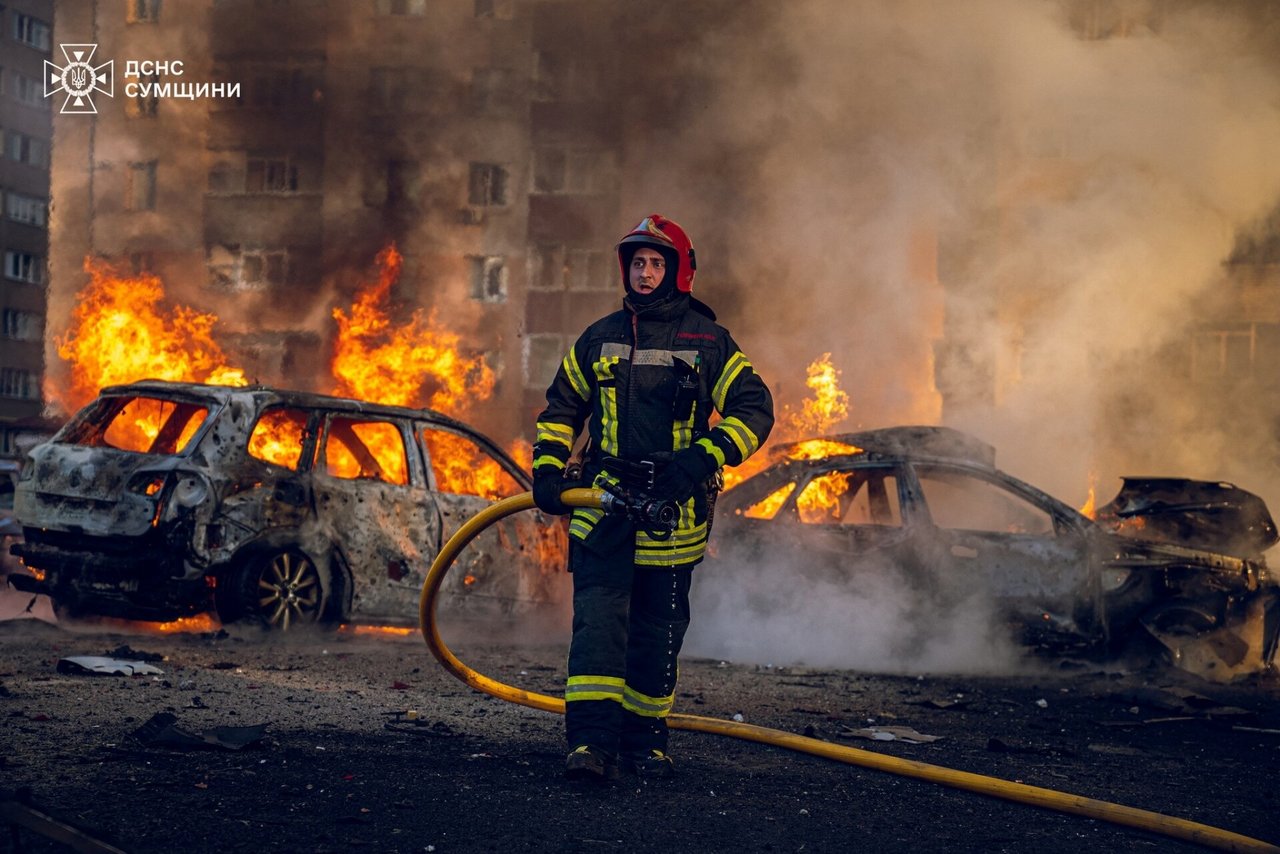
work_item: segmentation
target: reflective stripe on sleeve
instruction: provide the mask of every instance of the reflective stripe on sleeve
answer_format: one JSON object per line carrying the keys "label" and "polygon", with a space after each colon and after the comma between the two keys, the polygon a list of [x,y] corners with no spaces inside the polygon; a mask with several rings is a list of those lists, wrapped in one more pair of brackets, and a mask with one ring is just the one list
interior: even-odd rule
{"label": "reflective stripe on sleeve", "polygon": [[568,425],[547,421],[539,421],[536,426],[536,442],[551,442],[562,445],[568,449],[572,449],[573,439],[573,429]]}
{"label": "reflective stripe on sleeve", "polygon": [[712,398],[717,410],[724,410],[728,390],[741,371],[752,366],[749,361],[741,351],[736,351],[725,366],[719,379],[713,387]]}
{"label": "reflective stripe on sleeve", "polygon": [[574,390],[582,400],[588,401],[590,392],[589,385],[577,362],[575,350],[571,348],[565,357],[562,366]]}
{"label": "reflective stripe on sleeve", "polygon": [[724,431],[732,440],[739,450],[744,461],[759,448],[759,441],[756,435],[743,421],[736,417],[728,417],[716,425],[715,429]]}
{"label": "reflective stripe on sleeve", "polygon": [[557,457],[548,454],[540,456],[533,461],[532,467],[535,469],[545,466],[551,466],[557,469],[563,469],[566,464]]}

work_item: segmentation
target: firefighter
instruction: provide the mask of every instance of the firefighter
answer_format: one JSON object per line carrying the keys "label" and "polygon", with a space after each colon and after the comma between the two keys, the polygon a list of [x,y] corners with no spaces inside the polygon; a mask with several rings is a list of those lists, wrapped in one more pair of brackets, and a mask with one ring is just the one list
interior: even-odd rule
{"label": "firefighter", "polygon": [[[708,306],[692,296],[696,254],[683,228],[662,215],[646,217],[616,245],[625,293],[621,309],[589,325],[564,358],[546,394],[547,405],[537,419],[533,469],[535,503],[548,514],[571,514],[569,568],[573,578],[573,617],[566,692],[567,777],[606,781],[625,771],[646,777],[671,777],[666,718],[674,703],[678,656],[688,624],[691,571],[704,557],[721,467],[743,463],[766,440],[774,421],[772,395],[739,347]],[[585,484],[676,503],[680,512],[673,531],[594,508],[567,508],[561,500],[562,489]],[[580,460],[572,452],[587,420],[590,428]],[[581,466],[580,476],[565,480],[571,454]],[[714,428],[708,425],[713,409],[722,416]]]}

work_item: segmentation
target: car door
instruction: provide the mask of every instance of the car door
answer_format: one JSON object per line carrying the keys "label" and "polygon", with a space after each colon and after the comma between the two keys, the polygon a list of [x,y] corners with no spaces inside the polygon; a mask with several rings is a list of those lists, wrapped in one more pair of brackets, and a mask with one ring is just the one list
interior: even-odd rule
{"label": "car door", "polygon": [[[553,600],[558,595],[557,580],[562,581],[567,552],[567,540],[563,525],[535,510],[507,516],[485,529],[462,552],[440,588],[453,609],[506,612]],[[416,431],[425,455],[441,522],[442,541],[453,535],[466,521],[498,500],[518,495],[528,490],[513,462],[496,451],[488,442],[451,424],[419,423]]]}
{"label": "car door", "polygon": [[415,616],[418,596],[440,538],[439,515],[418,455],[407,453],[412,436],[408,422],[373,415],[331,412],[326,415],[313,482],[318,523],[326,530],[351,571],[354,583],[352,613],[366,619],[407,619]]}
{"label": "car door", "polygon": [[1054,508],[993,475],[966,468],[939,463],[914,465],[915,484],[929,527],[920,540],[921,555],[933,569],[940,592],[944,594],[987,596],[1011,617],[1030,626],[1050,624],[1072,632],[1077,615],[1090,608],[1094,594],[1085,538],[1076,528],[1055,518]]}

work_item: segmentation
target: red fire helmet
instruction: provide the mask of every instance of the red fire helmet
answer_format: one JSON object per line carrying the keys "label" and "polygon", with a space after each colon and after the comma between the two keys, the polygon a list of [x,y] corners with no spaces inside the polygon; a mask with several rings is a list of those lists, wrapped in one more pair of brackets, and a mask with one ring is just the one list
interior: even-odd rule
{"label": "red fire helmet", "polygon": [[696,260],[693,246],[686,232],[675,222],[659,214],[650,214],[618,242],[617,247],[624,285],[627,281],[628,273],[626,267],[630,253],[624,252],[624,245],[645,245],[675,252],[678,258],[676,286],[679,291],[691,294],[696,268]]}

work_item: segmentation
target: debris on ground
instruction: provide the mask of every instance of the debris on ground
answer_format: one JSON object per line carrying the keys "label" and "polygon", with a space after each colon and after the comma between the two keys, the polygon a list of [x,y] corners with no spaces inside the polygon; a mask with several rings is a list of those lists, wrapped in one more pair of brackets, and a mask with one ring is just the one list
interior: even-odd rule
{"label": "debris on ground", "polygon": [[267,723],[248,726],[220,726],[198,733],[189,731],[177,725],[177,716],[167,712],[159,712],[132,733],[132,737],[145,747],[163,747],[184,750],[214,749],[240,750],[263,740]]}
{"label": "debris on ground", "polygon": [[143,661],[115,658],[107,656],[73,656],[60,659],[57,664],[57,672],[66,674],[131,676],[138,675],[163,675],[164,671]]}

